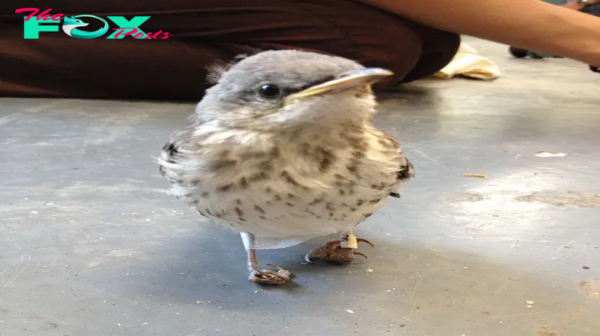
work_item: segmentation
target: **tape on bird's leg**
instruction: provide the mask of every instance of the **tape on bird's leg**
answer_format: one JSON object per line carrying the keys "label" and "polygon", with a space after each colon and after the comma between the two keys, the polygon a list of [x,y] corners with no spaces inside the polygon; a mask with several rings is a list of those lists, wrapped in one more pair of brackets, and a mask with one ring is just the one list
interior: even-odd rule
{"label": "tape on bird's leg", "polygon": [[358,244],[356,236],[353,234],[343,234],[340,240],[340,246],[343,248],[349,248],[356,249],[358,248]]}

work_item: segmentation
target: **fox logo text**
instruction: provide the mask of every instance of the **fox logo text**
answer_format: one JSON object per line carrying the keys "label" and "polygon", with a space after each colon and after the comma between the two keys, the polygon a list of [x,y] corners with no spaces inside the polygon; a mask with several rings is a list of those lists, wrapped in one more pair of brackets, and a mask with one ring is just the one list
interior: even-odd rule
{"label": "fox logo text", "polygon": [[[101,17],[86,14],[82,15],[75,15],[70,17],[60,13],[54,14],[50,14],[51,8],[40,13],[38,8],[21,8],[14,11],[17,13],[29,13],[29,15],[24,17],[24,39],[39,39],[40,32],[59,32],[61,26],[63,32],[69,36],[80,39],[92,39],[100,37],[106,34],[110,28],[109,22]],[[136,39],[166,39],[170,37],[170,33],[160,30],[157,32],[145,32],[139,27],[151,17],[149,16],[136,16],[129,20],[122,16],[107,16],[108,20],[115,24],[119,28],[111,28],[114,32],[105,38],[110,39],[121,39],[127,36],[131,36]],[[101,26],[98,30],[91,31],[88,29],[80,29],[88,26],[93,22]]]}

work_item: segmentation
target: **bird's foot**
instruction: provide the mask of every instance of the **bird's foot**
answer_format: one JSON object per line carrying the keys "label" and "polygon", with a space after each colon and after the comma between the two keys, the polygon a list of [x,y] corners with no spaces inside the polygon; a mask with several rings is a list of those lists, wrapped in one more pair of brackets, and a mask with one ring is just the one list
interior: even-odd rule
{"label": "bird's foot", "polygon": [[355,239],[355,245],[350,247],[341,247],[346,244],[340,240],[327,242],[326,245],[312,250],[305,256],[305,260],[311,263],[317,260],[321,260],[339,264],[346,264],[354,261],[357,255],[367,258],[368,257],[364,254],[353,250],[358,247],[358,243],[365,243],[374,247],[372,243],[365,239]]}
{"label": "bird's foot", "polygon": [[283,285],[291,279],[292,273],[278,266],[271,264],[266,264],[277,269],[278,270],[254,269],[250,270],[249,281],[255,283],[265,285],[279,286]]}

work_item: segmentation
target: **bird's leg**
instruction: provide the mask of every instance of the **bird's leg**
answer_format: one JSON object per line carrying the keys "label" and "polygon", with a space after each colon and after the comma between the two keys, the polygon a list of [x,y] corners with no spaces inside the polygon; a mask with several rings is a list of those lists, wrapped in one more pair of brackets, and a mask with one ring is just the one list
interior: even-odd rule
{"label": "bird's leg", "polygon": [[362,253],[354,251],[358,248],[358,243],[366,243],[374,247],[372,243],[365,239],[357,239],[351,231],[348,231],[341,236],[340,240],[330,241],[325,244],[327,245],[311,250],[305,257],[306,261],[311,262],[318,260],[322,260],[342,264],[353,262],[357,254],[366,258],[368,257]]}
{"label": "bird's leg", "polygon": [[277,270],[271,270],[263,269],[257,259],[255,247],[255,238],[252,234],[246,233],[240,233],[246,249],[247,257],[247,265],[249,273],[249,281],[255,283],[267,285],[282,285],[289,281],[292,276],[291,272],[285,270],[278,266],[271,264],[266,264],[276,269]]}

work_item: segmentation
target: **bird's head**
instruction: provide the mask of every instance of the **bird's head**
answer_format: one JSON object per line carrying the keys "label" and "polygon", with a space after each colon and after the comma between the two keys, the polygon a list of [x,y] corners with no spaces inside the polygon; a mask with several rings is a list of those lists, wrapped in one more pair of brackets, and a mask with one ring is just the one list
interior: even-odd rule
{"label": "bird's head", "polygon": [[359,122],[370,119],[375,112],[375,100],[370,86],[380,79],[393,74],[389,71],[377,68],[367,68],[354,61],[344,58],[300,51],[284,50],[282,51],[266,51],[246,58],[222,70],[215,78],[216,85],[207,90],[202,101],[198,104],[196,117],[203,122],[214,121],[228,127],[272,129],[292,127],[307,123],[320,124],[347,122]]}

